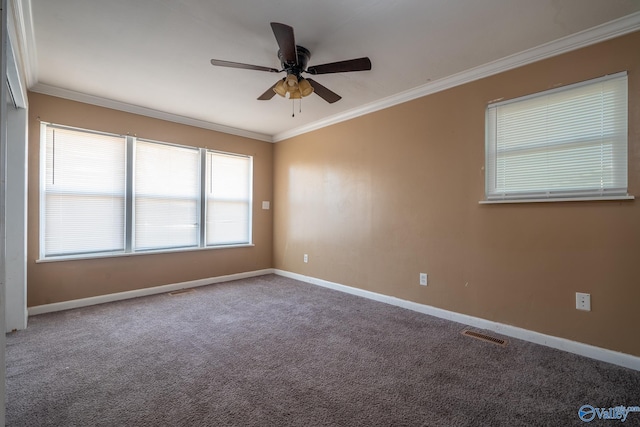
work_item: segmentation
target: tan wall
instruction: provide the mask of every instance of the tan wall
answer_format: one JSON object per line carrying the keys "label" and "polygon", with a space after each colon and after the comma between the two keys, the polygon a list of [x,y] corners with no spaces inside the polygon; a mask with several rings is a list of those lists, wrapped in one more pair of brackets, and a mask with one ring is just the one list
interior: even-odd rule
{"label": "tan wall", "polygon": [[[636,330],[640,320],[640,200],[628,201],[478,205],[484,194],[484,124],[486,104],[501,97],[507,99],[620,71],[629,71],[629,193],[640,196],[640,32],[487,78],[287,140],[275,145],[274,267],[491,320],[640,356],[640,344]],[[575,291],[592,293],[592,312],[575,310]],[[419,271],[430,274],[427,288],[418,285]],[[303,253],[309,253],[309,264],[303,264]]]}
{"label": "tan wall", "polygon": [[[28,237],[28,306],[33,306],[154,286],[257,270],[272,267],[272,210],[261,210],[261,200],[272,200],[273,178],[273,144],[131,114],[34,93],[29,93],[29,154]],[[190,252],[141,255],[84,260],[35,263],[39,253],[38,239],[39,227],[38,213],[39,209],[39,152],[40,124],[38,119],[54,123],[120,134],[135,134],[139,137],[191,146],[203,147],[254,156],[254,184],[253,233],[254,247],[203,250]]]}

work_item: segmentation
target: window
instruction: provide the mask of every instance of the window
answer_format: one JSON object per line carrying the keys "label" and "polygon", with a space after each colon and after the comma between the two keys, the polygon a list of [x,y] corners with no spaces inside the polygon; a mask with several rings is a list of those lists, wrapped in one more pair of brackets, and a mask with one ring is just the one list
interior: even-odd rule
{"label": "window", "polygon": [[251,163],[250,158],[212,152],[207,152],[207,210],[206,223],[207,227],[206,240],[208,245],[234,244],[248,241],[251,232],[249,218],[251,207]]}
{"label": "window", "polygon": [[40,244],[41,258],[97,256],[101,254],[118,254],[164,250],[251,244],[252,176],[252,157],[213,151],[96,132],[43,123],[41,131],[41,233]]}
{"label": "window", "polygon": [[135,204],[135,228],[134,241],[136,250],[143,250],[199,246],[199,222],[200,176],[199,150],[137,140],[135,146],[135,182],[134,186]]}
{"label": "window", "polygon": [[40,175],[45,179],[41,186],[43,190],[41,200],[41,247],[45,257],[65,255],[123,251],[125,230],[125,140],[115,136],[48,126],[45,133],[45,173]]}
{"label": "window", "polygon": [[625,72],[512,100],[488,105],[486,117],[486,166],[485,187],[487,200],[517,200],[627,197],[627,77]]}

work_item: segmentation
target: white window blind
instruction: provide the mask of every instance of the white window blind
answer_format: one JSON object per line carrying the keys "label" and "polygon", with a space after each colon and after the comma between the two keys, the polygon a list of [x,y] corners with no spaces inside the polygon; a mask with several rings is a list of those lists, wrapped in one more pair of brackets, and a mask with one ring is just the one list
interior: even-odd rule
{"label": "white window blind", "polygon": [[200,153],[198,149],[188,148],[137,140],[135,147],[135,188],[134,192],[135,208],[135,227],[134,250],[144,250],[189,247],[199,246]]}
{"label": "white window blind", "polygon": [[76,254],[112,252],[120,252],[124,250],[125,226],[125,160],[126,154],[125,139],[117,136],[94,133],[44,125],[45,132],[44,157],[43,191],[41,199],[42,208],[41,226],[44,230],[41,236],[41,251],[45,257]]}
{"label": "white window blind", "polygon": [[250,157],[226,154],[208,151],[207,156],[207,190],[206,195],[207,203],[206,216],[207,220],[206,229],[206,245],[236,244],[249,243],[251,238],[251,198],[252,190],[251,186],[252,180],[251,174],[252,166]]}
{"label": "white window blind", "polygon": [[626,72],[601,78],[501,103],[489,105],[487,110],[486,137],[486,199],[492,200],[588,197],[603,197],[627,194],[627,81]]}

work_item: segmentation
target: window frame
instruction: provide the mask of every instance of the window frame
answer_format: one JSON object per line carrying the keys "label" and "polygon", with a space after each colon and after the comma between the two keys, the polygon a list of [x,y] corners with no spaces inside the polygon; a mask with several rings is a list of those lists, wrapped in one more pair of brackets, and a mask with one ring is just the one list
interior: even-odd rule
{"label": "window frame", "polygon": [[[208,213],[210,200],[213,200],[214,204],[222,199],[215,197],[210,197],[210,193],[207,190],[213,181],[213,166],[209,167],[209,160],[210,156],[216,155],[232,157],[245,157],[248,161],[248,166],[247,187],[248,198],[246,201],[249,215],[246,232],[250,242],[252,238],[253,223],[251,214],[253,210],[253,156],[238,156],[231,153],[215,150],[206,150],[202,158],[201,170],[205,171],[201,176],[201,222],[206,226],[200,228],[201,234],[201,245],[208,247],[221,247],[238,245],[243,243],[232,242],[220,243],[209,243],[208,234],[208,230],[206,225],[209,221],[209,217]],[[210,163],[213,164],[213,159]]]}
{"label": "window frame", "polygon": [[[54,129],[70,130],[94,135],[98,135],[110,137],[120,137],[111,133],[104,132],[86,129],[41,122],[40,129],[40,165],[39,188],[39,259],[46,259],[81,258],[97,256],[108,256],[122,252],[120,251],[112,251],[82,252],[68,253],[60,255],[45,255],[46,239],[46,215],[47,183],[47,130],[49,125]],[[125,187],[123,196],[126,212],[127,195]],[[126,142],[123,141],[125,152],[125,163],[127,154]],[[125,219],[123,216],[124,227],[126,230],[126,224]],[[123,249],[124,247],[124,235],[122,235]],[[125,186],[126,188],[126,169],[125,172]]]}
{"label": "window frame", "polygon": [[[549,187],[540,187],[536,189],[520,191],[515,190],[499,192],[496,184],[498,164],[500,156],[497,146],[497,137],[498,131],[497,124],[500,106],[525,102],[551,95],[605,82],[618,79],[624,79],[627,85],[627,72],[625,71],[547,90],[516,98],[488,104],[485,110],[485,130],[484,199],[478,203],[483,204],[546,202],[584,201],[599,200],[633,200],[633,196],[628,194],[628,163],[629,159],[628,148],[628,86],[626,86],[624,116],[626,127],[624,131],[625,139],[625,189],[616,191],[606,188],[595,188],[567,190],[559,190]],[[557,142],[557,151],[551,150],[550,153],[558,153],[570,146],[571,142]],[[516,149],[522,151],[531,150],[539,150],[544,147],[530,146],[532,147],[519,147]]]}
{"label": "window frame", "polygon": [[[244,154],[228,152],[200,147],[196,147],[149,139],[128,135],[122,135],[41,121],[40,125],[39,194],[39,256],[36,263],[60,261],[144,255],[163,253],[178,253],[205,250],[255,246],[253,239],[253,156]],[[45,255],[46,199],[47,131],[48,127],[58,128],[81,132],[122,138],[125,145],[125,186],[124,233],[122,237],[124,241],[124,247],[123,251],[105,252],[97,252],[57,255]],[[197,231],[198,237],[196,246],[182,247],[173,247],[154,249],[135,249],[135,163],[136,143],[139,139],[141,142],[189,149],[198,151],[198,179],[199,183],[197,204],[198,218]],[[206,241],[206,219],[207,201],[206,197],[207,157],[209,152],[249,159],[248,179],[249,183],[249,196],[247,226],[248,230],[248,241],[231,244],[208,245]]]}
{"label": "window frame", "polygon": [[[141,138],[127,137],[132,139],[133,150],[133,154],[131,158],[131,164],[132,173],[127,177],[131,177],[131,186],[127,185],[127,189],[132,188],[127,194],[131,194],[132,212],[131,220],[126,222],[131,223],[131,238],[127,238],[126,243],[131,243],[131,252],[148,253],[158,251],[175,249],[176,250],[198,248],[201,246],[200,231],[202,220],[201,218],[202,210],[201,189],[203,172],[201,166],[202,149],[197,147],[193,147]],[[197,197],[195,201],[196,205],[196,215],[195,220],[197,225],[196,238],[195,244],[191,245],[173,246],[152,248],[140,247],[136,249],[140,244],[137,240],[137,227],[136,229],[137,211],[136,206],[138,197],[144,198],[136,187],[136,183],[138,172],[136,166],[138,158],[138,143],[186,150],[198,152],[197,166],[198,182],[198,187],[196,191]]]}

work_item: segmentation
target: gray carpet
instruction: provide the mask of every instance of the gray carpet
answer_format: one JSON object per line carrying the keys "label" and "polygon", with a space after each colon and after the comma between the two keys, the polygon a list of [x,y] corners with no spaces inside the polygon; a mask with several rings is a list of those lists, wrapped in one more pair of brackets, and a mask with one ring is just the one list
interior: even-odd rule
{"label": "gray carpet", "polygon": [[[7,425],[14,426],[539,426],[585,426],[576,413],[584,403],[599,407],[640,405],[640,373],[512,338],[506,348],[460,335],[463,325],[269,274],[256,278],[197,288],[194,292],[175,296],[165,294],[32,317],[28,329],[7,335]],[[640,414],[631,413],[623,425],[640,425]],[[621,423],[596,419],[587,425],[619,425]]]}

